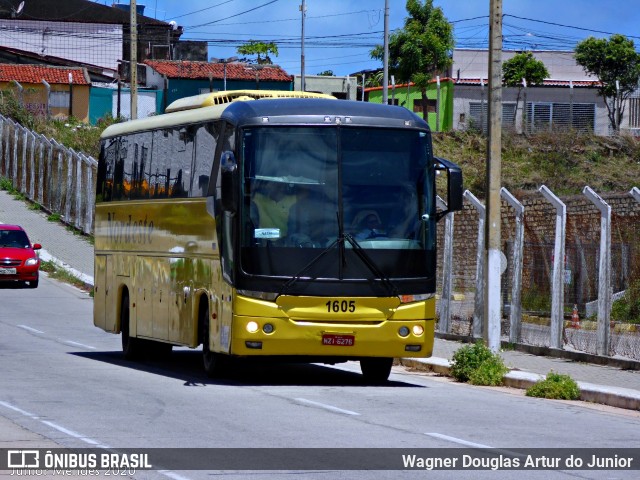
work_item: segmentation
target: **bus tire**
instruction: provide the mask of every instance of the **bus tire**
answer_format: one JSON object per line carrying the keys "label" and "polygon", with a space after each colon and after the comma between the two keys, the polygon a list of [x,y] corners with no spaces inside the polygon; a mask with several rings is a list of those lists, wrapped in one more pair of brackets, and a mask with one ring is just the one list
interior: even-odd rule
{"label": "bus tire", "polygon": [[142,340],[130,336],[130,321],[129,298],[128,292],[125,291],[122,296],[120,314],[120,323],[121,331],[122,349],[124,358],[128,360],[139,360],[143,355],[144,346]]}
{"label": "bus tire", "polygon": [[210,351],[209,339],[210,337],[210,318],[208,302],[201,302],[200,315],[200,324],[202,331],[202,336],[203,364],[206,375],[210,378],[215,378],[221,376],[223,369],[223,362],[224,360],[220,354]]}
{"label": "bus tire", "polygon": [[361,370],[364,378],[367,383],[376,385],[386,383],[390,374],[393,362],[393,358],[364,358],[360,360]]}

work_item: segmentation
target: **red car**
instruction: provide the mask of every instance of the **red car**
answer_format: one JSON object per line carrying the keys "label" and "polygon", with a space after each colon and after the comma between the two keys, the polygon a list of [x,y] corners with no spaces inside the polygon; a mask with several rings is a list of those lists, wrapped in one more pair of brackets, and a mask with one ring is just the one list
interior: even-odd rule
{"label": "red car", "polygon": [[32,245],[25,231],[20,226],[12,225],[0,224],[0,285],[17,282],[26,285],[30,288],[37,288],[39,279],[39,274],[40,260],[35,251],[41,249],[41,245],[36,243]]}

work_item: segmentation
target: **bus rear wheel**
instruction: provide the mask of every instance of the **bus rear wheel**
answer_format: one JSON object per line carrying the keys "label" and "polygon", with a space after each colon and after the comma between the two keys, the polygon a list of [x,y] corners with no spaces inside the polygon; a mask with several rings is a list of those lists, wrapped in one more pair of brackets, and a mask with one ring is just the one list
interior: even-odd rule
{"label": "bus rear wheel", "polygon": [[208,377],[213,378],[218,377],[222,374],[224,365],[223,366],[224,360],[220,354],[211,351],[209,342],[210,336],[210,317],[208,304],[204,301],[200,311],[200,325],[202,329],[203,361],[204,370]]}
{"label": "bus rear wheel", "polygon": [[382,384],[386,382],[390,374],[393,362],[393,358],[364,358],[360,360],[361,371],[366,382],[370,384]]}
{"label": "bus rear wheel", "polygon": [[129,301],[129,297],[128,293],[124,293],[121,302],[120,318],[121,332],[122,348],[125,359],[130,360],[139,360],[143,355],[143,345],[140,339],[130,336],[130,322]]}

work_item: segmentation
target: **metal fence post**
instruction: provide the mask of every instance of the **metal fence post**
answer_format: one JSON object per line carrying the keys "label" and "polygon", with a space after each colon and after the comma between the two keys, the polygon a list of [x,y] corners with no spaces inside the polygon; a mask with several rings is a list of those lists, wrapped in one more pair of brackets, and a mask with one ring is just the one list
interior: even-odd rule
{"label": "metal fence post", "polygon": [[485,238],[484,231],[484,227],[486,216],[486,207],[467,189],[463,195],[472,205],[478,211],[478,232],[477,243],[475,288],[474,303],[473,326],[473,338],[482,338],[483,332],[484,298],[484,264],[485,260],[484,251],[484,244]]}
{"label": "metal fence post", "polygon": [[71,218],[72,206],[72,193],[74,185],[73,166],[74,151],[71,149],[65,149],[64,153],[66,153],[66,163],[67,185],[65,199],[65,223],[72,224]]}
{"label": "metal fence post", "polygon": [[562,336],[564,317],[563,313],[564,305],[564,263],[565,249],[566,227],[566,205],[544,185],[539,188],[539,192],[556,208],[556,215],[555,238],[553,270],[552,295],[551,330],[550,346],[559,349],[563,348]]}
{"label": "metal fence post", "polygon": [[[439,323],[439,331],[446,333],[450,333],[451,323],[451,308],[452,286],[452,270],[453,238],[454,213],[452,212],[445,216],[444,238],[443,259],[443,288],[439,311],[440,316]],[[444,209],[448,208],[445,202],[438,195],[436,199],[438,206]]]}
{"label": "metal fence post", "polygon": [[608,356],[610,352],[610,331],[611,289],[611,208],[594,190],[586,185],[583,190],[583,194],[596,206],[601,213],[600,242],[600,251],[598,279],[598,316],[597,337],[596,354]]}
{"label": "metal fence post", "polygon": [[30,156],[29,154],[30,162],[30,170],[29,193],[29,198],[33,201],[35,201],[35,171],[36,165],[35,158],[36,142],[36,138],[34,133],[30,131],[29,134],[30,142]]}
{"label": "metal fence post", "polygon": [[21,178],[21,192],[26,195],[27,191],[27,149],[28,131],[25,127],[21,128],[22,132],[22,158],[21,173],[22,171]]}
{"label": "metal fence post", "polygon": [[512,262],[513,266],[512,281],[512,288],[510,312],[510,329],[509,342],[514,343],[519,342],[521,334],[521,301],[523,258],[524,228],[524,207],[504,186],[501,190],[501,196],[514,209],[516,214],[515,221],[515,238]]}

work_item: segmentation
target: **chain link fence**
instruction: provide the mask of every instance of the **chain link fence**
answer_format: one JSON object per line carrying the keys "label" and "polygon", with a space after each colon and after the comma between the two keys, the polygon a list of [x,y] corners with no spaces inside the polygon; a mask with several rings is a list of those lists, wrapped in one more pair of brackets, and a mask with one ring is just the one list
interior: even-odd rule
{"label": "chain link fence", "polygon": [[[513,237],[512,210],[503,203],[502,215],[503,257],[501,284],[502,312],[501,332],[503,341],[512,341],[510,315],[513,306],[512,289],[515,271],[515,249],[521,248],[522,267],[521,274],[519,334],[516,343],[545,347],[553,347],[551,330],[554,259],[554,228],[553,213],[536,198],[524,199],[525,239],[520,247]],[[564,248],[565,253],[562,265],[563,313],[562,348],[593,354],[598,353],[598,306],[601,253],[600,234],[600,213],[578,197],[569,199],[567,209],[568,225]],[[449,301],[450,320],[438,323],[438,331],[470,337],[481,337],[484,302],[482,291],[482,267],[478,261],[484,257],[481,246],[483,227],[478,211],[467,205],[463,211],[455,214],[452,272],[453,292],[448,300],[438,296],[438,315],[447,311],[441,307],[444,301]],[[640,222],[636,221],[640,214],[640,202],[627,193],[608,196],[613,216],[610,247],[610,294],[613,301],[624,299],[625,293],[634,282],[640,282]],[[622,318],[613,314],[608,321],[608,354],[640,361],[640,318]],[[437,291],[441,293],[444,274],[440,258]],[[444,243],[445,228],[439,225],[439,248]],[[439,326],[449,324],[449,328],[446,332]],[[439,249],[439,256],[444,255],[443,248]]]}

